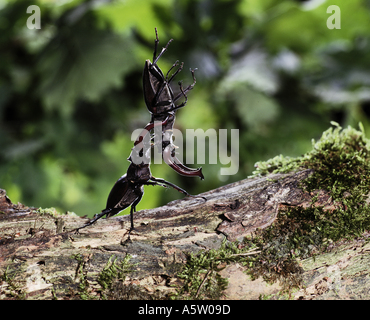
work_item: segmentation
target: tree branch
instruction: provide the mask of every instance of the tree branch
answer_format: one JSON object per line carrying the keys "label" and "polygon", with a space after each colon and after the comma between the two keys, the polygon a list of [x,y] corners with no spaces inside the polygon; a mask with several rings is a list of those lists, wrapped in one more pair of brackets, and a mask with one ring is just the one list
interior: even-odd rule
{"label": "tree branch", "polygon": [[[2,273],[0,299],[14,297],[14,289],[6,279],[11,275],[26,298],[48,299],[55,298],[63,299],[81,297],[81,287],[76,272],[78,266],[83,266],[84,290],[90,290],[90,295],[99,295],[97,278],[113,254],[119,261],[123,261],[127,255],[131,256],[132,271],[122,280],[120,290],[126,290],[125,297],[132,298],[133,292],[137,295],[137,284],[141,289],[141,297],[153,296],[163,298],[174,292],[173,285],[181,286],[182,280],[177,276],[187,260],[187,253],[220,248],[225,238],[230,241],[241,240],[258,228],[265,228],[274,222],[280,209],[286,207],[309,206],[315,196],[316,205],[323,205],[330,209],[333,205],[328,194],[322,190],[310,193],[303,191],[299,186],[301,181],[311,174],[313,170],[306,170],[295,173],[272,175],[242,180],[202,194],[208,200],[188,198],[173,201],[162,207],[149,210],[141,210],[135,214],[135,231],[131,235],[131,242],[125,241],[127,232],[130,226],[129,216],[120,216],[101,220],[77,234],[68,232],[88,221],[73,214],[60,215],[50,210],[37,210],[18,204],[12,204],[2,189],[0,193],[0,277]],[[224,293],[230,298],[249,298],[238,291],[244,284],[252,283],[246,274],[239,275],[233,264],[220,273],[229,280],[229,286]],[[328,276],[328,281],[323,280],[327,272],[322,272],[322,277],[318,280],[317,275],[312,274],[312,268],[317,268],[318,256],[315,261],[301,261],[307,268],[304,273],[312,275],[306,285],[316,285],[315,280],[327,283],[325,294],[335,287],[335,278]],[[262,280],[263,290],[256,295],[277,292],[280,288],[265,285]],[[368,255],[367,243],[355,256]],[[234,256],[245,256],[260,253],[256,250],[238,254]],[[237,274],[239,279],[238,286],[233,287],[233,274]],[[338,264],[339,255],[337,260],[328,264],[335,268],[342,268]],[[302,292],[305,298],[315,295]],[[342,252],[348,253],[348,248]]]}

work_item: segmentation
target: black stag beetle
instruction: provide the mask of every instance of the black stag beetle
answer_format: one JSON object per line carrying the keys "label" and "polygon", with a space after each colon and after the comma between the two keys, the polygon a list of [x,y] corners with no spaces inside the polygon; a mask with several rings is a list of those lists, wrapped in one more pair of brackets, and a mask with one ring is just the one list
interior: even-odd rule
{"label": "black stag beetle", "polygon": [[[180,93],[175,96],[170,85],[175,76],[183,69],[183,62],[169,78],[170,72],[180,64],[177,60],[167,73],[165,78],[157,63],[161,56],[166,52],[169,45],[172,41],[172,38],[157,56],[157,50],[159,42],[157,30],[155,28],[156,36],[153,57],[153,64],[150,60],[146,60],[143,75],[143,81],[144,99],[147,107],[151,115],[151,123],[158,122],[162,122],[167,119],[166,123],[162,128],[162,143],[158,148],[165,162],[178,173],[185,176],[198,176],[203,180],[202,168],[195,169],[189,168],[182,164],[176,156],[175,151],[177,147],[172,142],[172,137],[176,111],[186,105],[187,101],[186,93],[192,89],[196,82],[194,71],[190,69],[193,79],[193,83],[184,89],[179,81]],[[186,99],[179,105],[174,104],[182,97]]]}
{"label": "black stag beetle", "polygon": [[[195,198],[202,198],[206,201],[206,198],[193,196],[183,189],[170,182],[160,178],[156,178],[151,175],[150,166],[150,152],[151,146],[150,139],[144,139],[149,136],[149,131],[157,125],[166,125],[168,118],[166,118],[162,123],[149,123],[143,130],[135,142],[134,147],[128,159],[131,162],[126,173],[117,181],[111,190],[107,200],[106,208],[100,213],[95,215],[94,218],[84,225],[72,231],[78,232],[81,228],[82,229],[91,225],[104,216],[108,218],[117,214],[131,205],[130,214],[130,219],[131,225],[128,234],[128,240],[130,239],[130,235],[134,227],[133,215],[136,210],[136,206],[141,200],[144,193],[144,185],[171,187],[187,196]],[[137,160],[134,162],[131,160],[133,159]],[[141,158],[141,162],[137,161]]]}

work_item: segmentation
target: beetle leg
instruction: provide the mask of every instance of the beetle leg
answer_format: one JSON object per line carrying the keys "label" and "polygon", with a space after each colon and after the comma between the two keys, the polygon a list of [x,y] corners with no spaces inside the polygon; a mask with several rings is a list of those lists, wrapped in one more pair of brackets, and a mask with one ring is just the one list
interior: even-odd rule
{"label": "beetle leg", "polygon": [[[173,102],[174,102],[183,96],[185,97],[185,101],[184,101],[179,105],[172,109],[171,111],[184,107],[186,105],[188,98],[185,91],[184,90],[182,86],[182,81],[179,82],[180,90],[181,92],[174,98]],[[191,90],[192,88],[192,86],[189,90],[190,85],[187,89],[187,91]]]}
{"label": "beetle leg", "polygon": [[186,93],[191,90],[195,86],[196,82],[195,73],[194,73],[197,69],[192,70],[191,68],[190,70],[192,74],[193,79],[193,83],[187,87],[188,88],[183,89],[182,84],[182,82],[179,82],[180,87],[180,91],[181,91],[173,100],[173,102],[175,102],[183,96],[186,98],[185,102],[184,102],[175,108],[177,109],[183,107],[186,103],[187,102],[187,98]]}
{"label": "beetle leg", "polygon": [[206,201],[208,200],[204,197],[195,196],[190,194],[185,190],[172,183],[160,178],[156,178],[152,176],[151,176],[150,180],[152,180],[156,182],[159,182],[160,184],[164,184],[169,186],[182,193],[189,197],[196,198],[202,198]]}
{"label": "beetle leg", "polygon": [[[165,78],[168,84],[169,80],[168,82],[169,73],[173,70],[172,69],[178,66],[179,64],[179,60],[177,60],[171,67],[168,71]],[[182,63],[179,69],[181,68],[182,70],[183,65],[183,63]],[[176,74],[181,71],[180,69],[180,71],[176,70],[175,73]],[[173,77],[174,76],[171,76],[171,80]]]}
{"label": "beetle leg", "polygon": [[135,200],[131,205],[130,214],[130,229],[128,233],[128,239],[126,240],[130,240],[130,235],[131,233],[134,229],[134,218],[133,216],[136,211],[136,207],[139,202],[141,201],[143,194],[143,193],[140,187],[143,184],[141,184],[134,188],[134,191],[137,196],[138,196]]}
{"label": "beetle leg", "polygon": [[185,190],[172,183],[165,180],[161,178],[156,178],[152,176],[150,179],[151,180],[160,184],[162,184],[167,185],[184,194],[187,196],[191,197],[195,197],[190,194]]}
{"label": "beetle leg", "polygon": [[[162,93],[165,88],[169,88],[169,90],[172,92],[171,88],[170,90],[170,83],[173,79],[183,68],[184,63],[181,63],[180,67],[172,74],[170,78],[168,78],[170,73],[172,69],[178,65],[178,61],[176,61],[169,70],[166,75],[166,81],[163,82],[160,88],[156,93],[156,97],[159,97]],[[194,83],[186,88],[185,91],[180,88],[182,91],[176,98],[171,101],[163,101],[158,103],[158,105],[167,105],[172,103],[179,99],[181,96],[185,96],[185,92],[186,92],[192,89],[192,88],[195,84],[195,81]],[[170,110],[172,110],[177,109],[183,107],[186,103],[180,106]],[[194,75],[193,73],[193,77],[194,79]]]}
{"label": "beetle leg", "polygon": [[170,72],[174,67],[178,65],[178,61],[176,61],[176,62],[169,70],[166,75],[166,80],[168,84],[169,84],[178,73],[182,71],[184,63],[182,62],[179,68],[172,74],[170,78],[168,78],[168,76]]}
{"label": "beetle leg", "polygon": [[111,210],[112,209],[105,209],[100,213],[95,215],[94,218],[89,221],[89,222],[82,226],[71,231],[75,231],[75,233],[78,233],[80,229],[82,229],[91,225],[101,218],[105,215],[109,214]]}
{"label": "beetle leg", "polygon": [[161,186],[166,188],[167,186],[161,184],[156,182],[150,181],[148,181],[142,184],[145,184],[143,185],[158,186],[156,185]]}

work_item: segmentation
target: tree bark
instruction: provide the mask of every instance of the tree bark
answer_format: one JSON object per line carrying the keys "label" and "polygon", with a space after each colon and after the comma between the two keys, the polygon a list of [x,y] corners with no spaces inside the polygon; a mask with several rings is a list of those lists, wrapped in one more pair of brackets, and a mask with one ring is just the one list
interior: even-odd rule
{"label": "tree bark", "polygon": [[[311,175],[312,169],[295,173],[271,175],[264,177],[246,179],[199,195],[207,198],[186,198],[173,201],[162,207],[135,213],[135,230],[131,235],[131,241],[127,241],[127,232],[130,224],[128,215],[102,219],[76,234],[68,231],[85,224],[87,220],[72,214],[59,215],[51,210],[38,210],[10,202],[4,190],[0,190],[0,299],[72,299],[81,297],[81,284],[88,284],[90,297],[100,297],[96,277],[104,268],[112,256],[120,262],[129,254],[134,268],[128,274],[119,290],[133,289],[115,297],[134,299],[164,298],[176,291],[173,285],[182,285],[178,275],[187,259],[186,253],[219,248],[225,237],[228,241],[241,240],[258,228],[265,228],[273,223],[280,209],[287,206],[308,206],[315,195],[317,205],[325,205],[329,209],[333,206],[327,193],[321,190],[311,193],[305,192],[299,186],[299,182]],[[344,243],[331,252],[300,261],[303,271],[304,285],[300,291],[292,292],[290,297],[297,299],[316,299],[369,298],[369,279],[370,245],[366,240],[369,234],[364,234],[363,238]],[[224,299],[257,299],[278,293],[281,288],[279,284],[267,285],[262,279],[252,280],[244,273],[245,267],[233,262],[220,271],[220,275],[228,279],[228,286],[223,293]]]}

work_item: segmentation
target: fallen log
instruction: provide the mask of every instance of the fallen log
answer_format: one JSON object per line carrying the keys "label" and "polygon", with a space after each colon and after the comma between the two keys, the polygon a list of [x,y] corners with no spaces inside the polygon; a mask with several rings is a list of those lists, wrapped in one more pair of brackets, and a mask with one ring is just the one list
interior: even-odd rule
{"label": "fallen log", "polygon": [[[288,207],[309,207],[313,204],[331,210],[335,204],[331,203],[329,194],[322,190],[307,193],[299,183],[313,173],[312,169],[286,174],[274,174],[242,180],[202,194],[208,200],[189,198],[179,199],[159,208],[138,211],[135,215],[135,230],[131,235],[131,241],[126,241],[130,224],[128,215],[103,219],[76,234],[70,231],[88,221],[74,214],[59,214],[51,209],[35,209],[11,202],[4,190],[0,190],[0,299],[87,299],[99,298],[122,299],[166,299],[170,297],[180,298],[190,294],[182,289],[185,280],[179,276],[191,255],[207,252],[217,253],[228,243],[233,243],[235,248],[242,248],[243,238],[272,225],[281,210]],[[302,282],[298,288],[288,293],[289,298],[305,299],[320,298],[369,298],[368,281],[368,268],[364,266],[363,261],[370,261],[367,233],[361,238],[343,243],[315,258],[297,259],[300,265]],[[260,277],[254,280],[244,272],[249,269],[236,258],[258,255],[258,250],[248,250],[238,253],[228,253],[228,263],[220,262],[214,272],[228,281],[218,287],[220,291],[214,296],[200,293],[211,288],[208,282],[212,270],[203,270],[197,289],[190,297],[195,298],[256,299],[262,297],[271,297],[282,292],[282,286],[277,282],[270,286]],[[188,282],[195,286],[195,279]]]}

